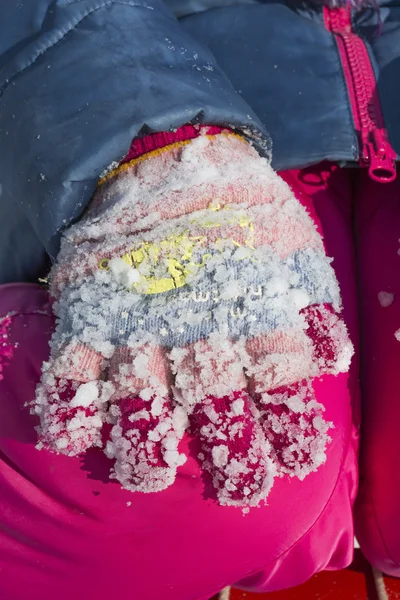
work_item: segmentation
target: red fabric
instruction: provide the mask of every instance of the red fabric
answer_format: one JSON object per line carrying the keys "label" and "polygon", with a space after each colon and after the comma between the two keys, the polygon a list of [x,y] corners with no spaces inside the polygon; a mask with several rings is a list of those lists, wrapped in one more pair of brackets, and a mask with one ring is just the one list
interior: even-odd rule
{"label": "red fabric", "polygon": [[[181,447],[190,457],[180,469],[175,484],[163,492],[152,494],[130,493],[108,478],[111,463],[99,449],[92,449],[82,458],[70,458],[36,450],[35,419],[23,405],[33,399],[42,361],[49,356],[48,342],[54,326],[48,295],[36,285],[6,285],[0,288],[0,317],[15,312],[10,328],[10,343],[16,345],[0,386],[0,597],[5,600],[71,600],[122,598],[127,595],[148,600],[198,600],[209,597],[226,585],[237,582],[240,587],[257,591],[269,591],[299,584],[321,569],[339,569],[351,563],[353,551],[352,505],[357,486],[358,369],[354,360],[350,373],[337,376],[326,375],[315,381],[316,399],[326,406],[325,418],[334,423],[325,464],[303,481],[288,476],[277,480],[265,505],[244,515],[241,509],[219,506],[214,500],[212,487],[196,461],[200,446],[187,435]],[[291,172],[284,175],[313,217],[323,235],[329,254],[335,257],[334,265],[342,288],[345,318],[357,350],[358,335],[355,264],[352,240],[351,183],[348,171],[317,169],[307,173]]]}
{"label": "red fabric", "polygon": [[181,127],[175,131],[167,132],[162,132],[151,134],[142,138],[135,138],[132,143],[129,151],[120,164],[126,163],[145,154],[172,144],[196,138],[203,134],[212,135],[216,135],[224,130],[223,128],[209,125],[203,126],[196,126],[188,124]]}

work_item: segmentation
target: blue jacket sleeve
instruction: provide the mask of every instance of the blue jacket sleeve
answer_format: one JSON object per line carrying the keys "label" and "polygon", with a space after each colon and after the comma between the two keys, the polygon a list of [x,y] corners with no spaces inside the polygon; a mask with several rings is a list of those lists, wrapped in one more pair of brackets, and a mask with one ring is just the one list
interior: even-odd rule
{"label": "blue jacket sleeve", "polygon": [[92,195],[99,175],[112,161],[121,159],[129,148],[132,138],[140,133],[168,130],[189,122],[229,125],[244,131],[262,151],[268,151],[268,138],[253,112],[235,91],[209,51],[186,32],[161,0],[32,0],[28,2],[5,0],[7,18],[0,23],[0,283],[14,281],[33,281],[40,275],[47,256],[54,258],[58,249],[60,232],[82,214]]}

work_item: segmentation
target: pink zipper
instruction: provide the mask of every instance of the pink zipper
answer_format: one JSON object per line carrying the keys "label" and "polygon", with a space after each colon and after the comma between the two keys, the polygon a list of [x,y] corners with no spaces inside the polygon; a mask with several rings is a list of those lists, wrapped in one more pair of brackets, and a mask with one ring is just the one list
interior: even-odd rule
{"label": "pink zipper", "polygon": [[359,136],[360,154],[360,164],[369,169],[369,175],[373,180],[381,182],[392,182],[396,177],[396,153],[390,144],[385,126],[374,73],[368,52],[363,40],[352,31],[351,9],[347,8],[332,9],[324,6],[324,19],[326,28],[334,34],[339,52],[350,99],[355,127]]}

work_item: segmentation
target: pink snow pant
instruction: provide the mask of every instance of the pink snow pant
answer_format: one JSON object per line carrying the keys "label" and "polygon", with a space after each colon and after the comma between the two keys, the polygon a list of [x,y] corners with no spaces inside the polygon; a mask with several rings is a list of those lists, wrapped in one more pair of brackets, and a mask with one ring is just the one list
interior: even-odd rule
{"label": "pink snow pant", "polygon": [[384,186],[369,181],[359,175],[356,181],[355,234],[358,267],[357,271],[361,344],[362,439],[360,459],[360,489],[354,513],[356,534],[363,552],[373,565],[390,575],[400,577],[400,334],[397,341],[395,334],[400,327],[400,180]]}
{"label": "pink snow pant", "polygon": [[351,563],[354,537],[352,509],[357,489],[358,472],[357,465],[359,410],[359,323],[362,331],[363,389],[365,439],[363,461],[363,480],[357,515],[358,536],[368,557],[387,571],[395,572],[400,539],[398,491],[400,487],[399,451],[400,436],[396,434],[396,386],[400,386],[400,344],[393,335],[400,326],[400,309],[396,320],[397,302],[383,309],[378,302],[379,291],[396,293],[399,277],[400,200],[396,195],[400,184],[378,185],[369,182],[365,173],[326,166],[283,174],[302,203],[308,208],[323,236],[341,286],[346,321],[357,352],[349,374],[326,376],[315,382],[317,400],[326,406],[326,418],[334,423],[326,463],[303,481],[286,477],[276,481],[266,505],[251,510],[246,516],[237,508],[218,506],[209,494],[196,459],[196,443],[187,436],[182,443],[190,458],[180,470],[175,485],[158,494],[130,493],[108,479],[110,460],[97,448],[81,458],[69,458],[35,450],[35,419],[23,405],[33,399],[42,363],[49,355],[48,342],[54,326],[47,294],[37,286],[25,284],[0,286],[0,319],[12,312],[10,319],[3,321],[3,378],[0,382],[0,599],[5,600],[75,600],[123,598],[150,600],[205,600],[229,583],[253,591],[269,591],[299,584],[321,569],[340,569]]}

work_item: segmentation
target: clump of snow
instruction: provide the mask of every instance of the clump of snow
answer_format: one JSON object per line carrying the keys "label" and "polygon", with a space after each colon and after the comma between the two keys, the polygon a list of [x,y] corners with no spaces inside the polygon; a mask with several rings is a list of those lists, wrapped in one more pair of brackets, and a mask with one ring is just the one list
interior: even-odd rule
{"label": "clump of snow", "polygon": [[212,456],[214,464],[217,467],[223,467],[228,463],[229,455],[229,448],[226,446],[222,444],[218,445],[217,445],[212,448]]}
{"label": "clump of snow", "polygon": [[94,401],[98,399],[99,394],[98,392],[97,383],[93,381],[80,385],[70,403],[71,407],[89,407]]}
{"label": "clump of snow", "polygon": [[139,271],[131,266],[121,258],[112,258],[108,264],[110,269],[117,283],[129,289],[136,283],[140,281],[141,277]]}

